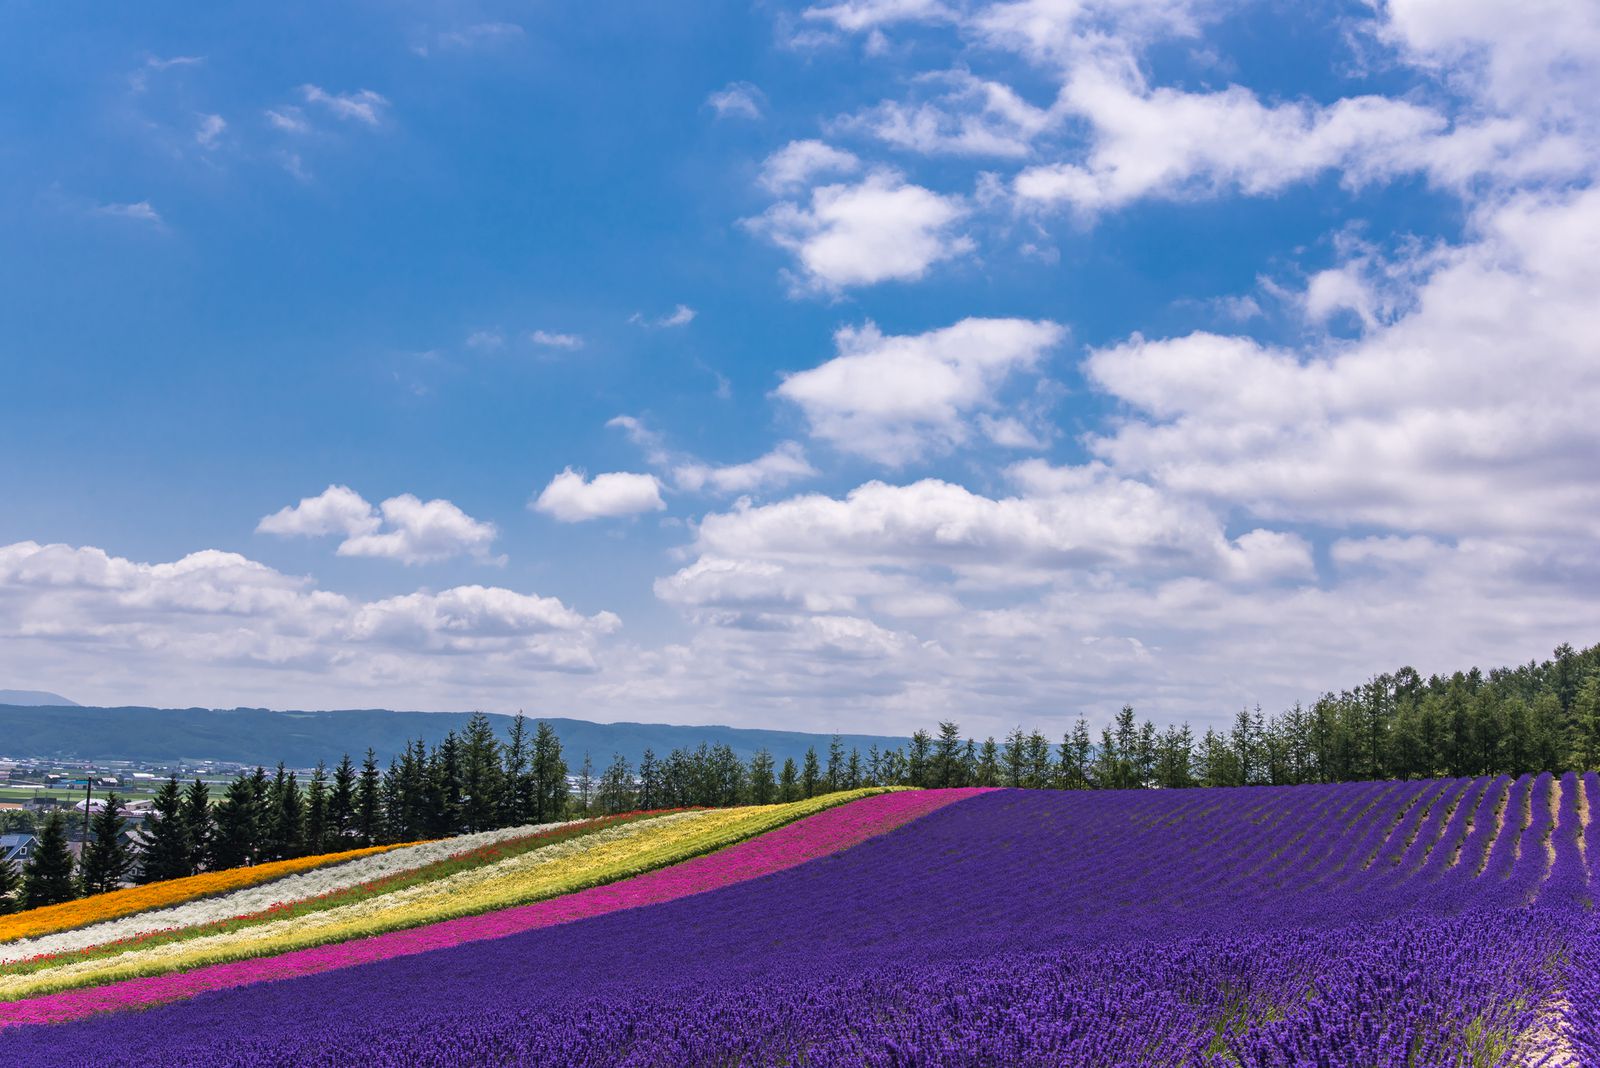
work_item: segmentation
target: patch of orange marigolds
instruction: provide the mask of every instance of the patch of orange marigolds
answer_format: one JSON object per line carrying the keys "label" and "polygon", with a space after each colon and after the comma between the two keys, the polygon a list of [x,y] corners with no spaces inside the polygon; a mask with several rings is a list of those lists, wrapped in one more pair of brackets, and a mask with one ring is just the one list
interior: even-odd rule
{"label": "patch of orange marigolds", "polygon": [[358,858],[417,843],[401,843],[291,859],[211,872],[119,890],[59,904],[37,908],[11,916],[0,916],[0,942],[76,928],[141,912],[240,889],[301,872]]}

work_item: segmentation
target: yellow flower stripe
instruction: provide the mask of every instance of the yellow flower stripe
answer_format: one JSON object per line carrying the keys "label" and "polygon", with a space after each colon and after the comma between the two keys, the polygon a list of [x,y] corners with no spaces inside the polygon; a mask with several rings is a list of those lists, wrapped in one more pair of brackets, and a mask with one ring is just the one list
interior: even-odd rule
{"label": "yellow flower stripe", "polygon": [[84,961],[31,974],[0,977],[0,1002],[64,990],[340,942],[533,902],[639,874],[723,848],[811,814],[883,790],[869,789],[837,793],[788,804],[686,812],[626,825],[560,843],[501,862],[339,908],[228,933],[151,947],[108,959]]}
{"label": "yellow flower stripe", "polygon": [[212,872],[123,889],[72,901],[33,909],[11,916],[0,916],[0,942],[63,931],[257,885],[278,878],[363,857],[416,843],[400,843],[304,857]]}

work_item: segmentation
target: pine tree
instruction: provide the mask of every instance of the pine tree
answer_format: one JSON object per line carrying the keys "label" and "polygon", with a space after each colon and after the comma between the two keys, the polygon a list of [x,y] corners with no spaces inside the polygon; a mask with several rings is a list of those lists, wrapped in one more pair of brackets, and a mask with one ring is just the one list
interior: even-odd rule
{"label": "pine tree", "polygon": [[488,718],[480,711],[472,716],[463,734],[460,754],[462,791],[462,824],[469,833],[491,829],[498,825],[503,801],[503,776],[500,760],[500,745]]}
{"label": "pine tree", "polygon": [[800,781],[802,798],[809,798],[816,796],[822,783],[822,775],[817,752],[814,747],[809,747],[805,755]]}
{"label": "pine tree", "polygon": [[276,791],[277,803],[273,823],[273,836],[278,858],[290,858],[305,855],[305,837],[304,804],[295,772],[290,772],[284,777],[281,763],[278,770],[282,786]]}
{"label": "pine tree", "polygon": [[598,799],[601,810],[609,815],[627,812],[632,808],[634,799],[634,785],[632,769],[624,756],[618,752],[600,779]]}
{"label": "pine tree", "polygon": [[197,777],[189,784],[184,793],[182,812],[189,848],[188,869],[194,873],[204,870],[212,864],[211,850],[214,833],[208,785]]}
{"label": "pine tree", "polygon": [[305,816],[305,850],[308,855],[318,855],[328,851],[329,830],[327,773],[324,762],[319,760],[315,767],[311,781],[306,793]]}
{"label": "pine tree", "polygon": [[1008,734],[1003,745],[1002,758],[1006,786],[1016,788],[1024,786],[1026,757],[1026,739],[1022,728],[1019,724]]}
{"label": "pine tree", "polygon": [[976,785],[988,787],[999,786],[1000,774],[998,748],[994,738],[990,736],[985,741],[980,750],[977,763]]}
{"label": "pine tree", "polygon": [[590,753],[585,751],[576,784],[578,793],[576,803],[576,811],[583,816],[588,816],[591,812],[592,795],[594,786],[593,767]]}
{"label": "pine tree", "polygon": [[863,785],[863,762],[858,748],[852,746],[846,765],[844,788],[849,789],[857,789]]}
{"label": "pine tree", "polygon": [[797,772],[795,762],[792,757],[786,757],[780,776],[778,795],[779,802],[787,803],[798,799]]}
{"label": "pine tree", "polygon": [[40,830],[37,844],[23,868],[22,907],[29,909],[71,900],[78,896],[73,876],[73,859],[68,846],[65,818],[58,812],[52,812],[46,818]]}
{"label": "pine tree", "polygon": [[650,811],[662,806],[659,775],[659,768],[654,752],[650,747],[645,747],[638,770],[639,781],[637,805],[641,810]]}
{"label": "pine tree", "polygon": [[534,797],[533,814],[534,822],[541,824],[561,819],[565,813],[568,793],[566,778],[567,766],[563,758],[560,741],[553,728],[547,722],[541,721],[536,725],[533,751],[532,772],[534,783]]}
{"label": "pine tree", "polygon": [[920,729],[913,733],[907,760],[906,776],[910,786],[927,787],[930,783],[930,767],[932,752],[932,740],[928,732]]}
{"label": "pine tree", "polygon": [[774,771],[775,761],[769,750],[764,747],[755,752],[751,758],[749,772],[750,798],[753,804],[760,805],[770,804],[775,800],[777,787]]}
{"label": "pine tree", "polygon": [[501,826],[514,826],[522,824],[530,817],[532,808],[532,782],[529,772],[529,753],[525,718],[520,709],[513,721],[504,750],[501,804]]}
{"label": "pine tree", "polygon": [[256,791],[253,780],[241,771],[229,785],[215,812],[215,828],[211,851],[215,868],[226,869],[253,863],[257,858],[259,847],[259,821],[256,814]]}
{"label": "pine tree", "polygon": [[380,777],[374,749],[368,748],[357,785],[355,809],[355,827],[360,844],[365,847],[376,844],[381,834],[382,812],[380,808]]}
{"label": "pine tree", "polygon": [[328,821],[331,835],[344,847],[345,839],[356,832],[356,788],[357,778],[353,763],[348,753],[344,753],[335,770],[329,800]]}
{"label": "pine tree", "polygon": [[86,844],[82,854],[80,880],[85,894],[98,894],[117,889],[133,866],[134,857],[121,836],[127,825],[121,814],[121,800],[114,791],[107,796],[102,808],[93,815],[90,828],[91,840]]}
{"label": "pine tree", "polygon": [[843,788],[844,767],[843,763],[844,759],[842,740],[838,734],[834,734],[830,740],[826,774],[827,792],[835,792]]}
{"label": "pine tree", "polygon": [[0,857],[0,915],[5,915],[17,910],[21,904],[21,875],[8,858]]}
{"label": "pine tree", "polygon": [[139,832],[140,860],[136,880],[141,883],[184,877],[194,873],[191,863],[192,854],[182,795],[175,773],[158,790],[153,800],[152,820]]}
{"label": "pine tree", "polygon": [[959,725],[951,721],[941,721],[939,725],[939,736],[932,755],[928,772],[928,785],[938,788],[961,786],[960,775],[961,742]]}

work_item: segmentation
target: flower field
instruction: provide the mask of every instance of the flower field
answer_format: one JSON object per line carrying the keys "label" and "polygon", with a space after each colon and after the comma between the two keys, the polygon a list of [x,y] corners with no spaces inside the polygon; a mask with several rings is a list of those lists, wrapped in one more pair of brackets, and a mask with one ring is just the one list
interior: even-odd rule
{"label": "flower field", "polygon": [[1600,1065],[1600,782],[1593,773],[1274,788],[1080,792],[961,790],[838,795],[793,805],[663,814],[596,828],[484,864],[464,866],[369,899],[210,936],[25,972],[10,945],[0,979],[0,1061],[23,1064],[376,1064],[1343,1065]]}

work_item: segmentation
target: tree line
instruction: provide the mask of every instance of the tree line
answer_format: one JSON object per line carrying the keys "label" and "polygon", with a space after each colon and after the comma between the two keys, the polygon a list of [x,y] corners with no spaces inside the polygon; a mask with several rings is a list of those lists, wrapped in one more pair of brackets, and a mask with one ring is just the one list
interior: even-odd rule
{"label": "tree line", "polygon": [[1509,668],[1423,678],[1410,667],[1275,715],[1242,709],[1230,728],[1197,734],[1185,723],[1159,728],[1126,705],[1096,736],[1082,716],[1057,740],[1017,727],[1002,740],[965,738],[954,721],[915,732],[905,747],[846,750],[840,739],[779,764],[766,748],[744,761],[726,744],[675,749],[661,758],[647,748],[636,767],[620,753],[598,774],[588,753],[573,773],[553,727],[517,716],[503,743],[482,714],[432,747],[416,740],[381,770],[371,749],[358,767],[347,753],[331,772],[320,763],[305,783],[283,766],[240,773],[214,801],[206,782],[169,780],[154,797],[153,816],[130,849],[116,795],[94,817],[80,863],[74,866],[59,813],[45,820],[37,847],[21,874],[0,862],[0,909],[41,905],[114,888],[128,879],[144,882],[330,851],[637,810],[785,802],[863,786],[959,787],[968,785],[1058,789],[1119,789],[1270,785],[1600,769],[1600,644],[1578,652],[1563,644],[1550,660]]}

